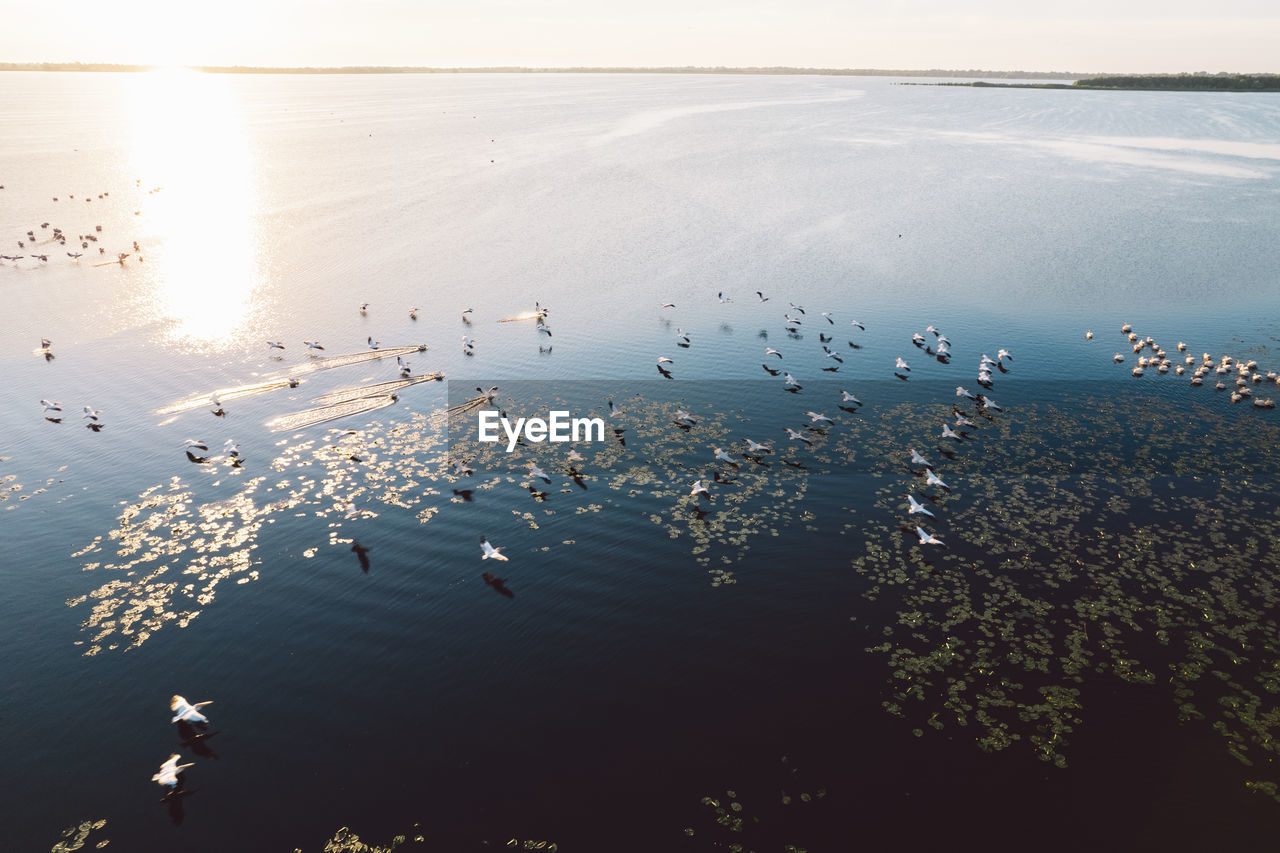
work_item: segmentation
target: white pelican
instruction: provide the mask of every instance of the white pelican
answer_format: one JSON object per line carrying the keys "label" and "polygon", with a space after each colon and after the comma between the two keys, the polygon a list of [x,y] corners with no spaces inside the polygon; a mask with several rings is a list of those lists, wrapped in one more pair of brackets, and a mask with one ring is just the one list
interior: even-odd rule
{"label": "white pelican", "polygon": [[909,504],[908,514],[922,513],[936,518],[932,512],[921,504],[909,493],[905,494]]}
{"label": "white pelican", "polygon": [[762,291],[756,291],[760,303],[763,303],[769,301],[769,298],[763,295]]}
{"label": "white pelican", "polygon": [[905,370],[909,371],[910,369],[906,361],[899,356],[896,360],[896,368],[900,370]]}
{"label": "white pelican", "polygon": [[690,343],[690,339],[688,335],[682,332],[681,328],[677,328],[676,332],[676,336],[679,343],[688,344]]}
{"label": "white pelican", "polygon": [[325,348],[317,341],[304,341],[304,343],[308,348],[316,350],[324,350]]}
{"label": "white pelican", "polygon": [[1124,361],[1124,356],[1118,352],[1113,355],[1113,361],[1116,363],[1120,363]]}
{"label": "white pelican", "polygon": [[530,465],[529,476],[542,479],[549,484],[551,481],[548,475],[538,466],[536,464],[531,462]]}
{"label": "white pelican", "polygon": [[1121,328],[1122,333],[1129,334],[1132,330],[1132,326],[1128,323],[1124,323]]}
{"label": "white pelican", "polygon": [[1085,338],[1090,340],[1093,338],[1093,334],[1090,330],[1086,330]]}
{"label": "white pelican", "polygon": [[100,414],[100,410],[93,409],[89,406],[83,406],[83,413],[82,418],[85,418],[97,421]]}
{"label": "white pelican", "polygon": [[1007,349],[1002,348],[998,350],[997,357],[998,361],[1002,361],[1007,358],[1012,360],[1012,357],[1010,353]]}
{"label": "white pelican", "polygon": [[772,449],[769,445],[756,442],[748,438],[742,439],[748,444],[748,450],[752,453],[772,453]]}
{"label": "white pelican", "polygon": [[977,399],[976,396],[962,386],[956,386],[956,396],[967,398],[971,400]]}
{"label": "white pelican", "polygon": [[696,423],[696,421],[691,414],[681,408],[680,410],[675,411],[674,420],[678,422],[687,422],[690,424]]}
{"label": "white pelican", "polygon": [[782,355],[779,351],[775,349],[770,347],[766,347],[764,351],[765,351],[766,356],[771,355],[775,355],[781,359]]}
{"label": "white pelican", "polygon": [[360,304],[359,310],[362,315],[367,313],[367,309],[370,303],[364,302]]}
{"label": "white pelican", "polygon": [[842,398],[842,402],[849,403],[854,403],[858,405],[862,405],[862,402],[857,397],[846,390],[841,390]]}
{"label": "white pelican", "polygon": [[270,349],[285,349],[285,345],[281,342],[268,340],[266,342]]}
{"label": "white pelican", "polygon": [[1002,408],[991,398],[984,396],[981,399],[981,404],[984,409],[992,409],[996,411],[1002,411]]}
{"label": "white pelican", "polygon": [[690,496],[697,496],[700,494],[710,497],[709,491],[704,487],[701,480],[697,480],[692,485]]}
{"label": "white pelican", "polygon": [[811,423],[816,423],[820,421],[827,421],[831,423],[834,423],[833,419],[829,418],[824,414],[811,411],[805,411],[804,414],[809,417],[810,417]]}
{"label": "white pelican", "polygon": [[723,461],[735,467],[738,467],[738,463],[722,449],[717,446],[714,450],[714,457],[719,460]]}
{"label": "white pelican", "polygon": [[927,485],[936,485],[941,487],[941,488],[949,490],[949,486],[938,477],[930,468],[926,468],[925,471]]}
{"label": "white pelican", "polygon": [[571,448],[567,456],[567,461],[571,463],[584,461],[585,457],[576,450]]}
{"label": "white pelican", "polygon": [[718,299],[721,304],[732,302],[732,298],[724,296],[723,292],[718,292]]}
{"label": "white pelican", "polygon": [[416,307],[411,307],[409,310],[409,315],[410,319],[415,320],[417,319],[417,313],[419,309]]}
{"label": "white pelican", "polygon": [[367,337],[367,342],[370,350],[376,350],[380,347],[380,342],[373,340],[371,336]]}
{"label": "white pelican", "polygon": [[474,473],[474,469],[460,460],[454,460],[452,464],[455,476],[470,476]]}
{"label": "white pelican", "polygon": [[784,372],[784,382],[786,386],[799,388],[800,387],[796,379],[788,372]]}
{"label": "white pelican", "polygon": [[832,312],[826,311],[821,312],[821,316],[826,318],[830,324],[834,325],[834,321],[832,318]]}
{"label": "white pelican", "polygon": [[927,469],[931,464],[913,448],[908,448],[911,455],[910,458],[910,464],[923,466]]}
{"label": "white pelican", "polygon": [[483,551],[482,560],[489,559],[493,559],[501,561],[508,561],[508,557],[500,553],[501,548],[496,548],[489,543],[482,535],[480,542]]}
{"label": "white pelican", "polygon": [[669,363],[673,363],[673,360],[667,357],[663,356],[659,356],[657,360],[657,364]]}
{"label": "white pelican", "polygon": [[926,533],[921,527],[916,527],[916,533],[919,538],[919,545],[941,545],[945,546],[942,540],[931,534]]}
{"label": "white pelican", "polygon": [[852,320],[850,325],[865,331],[865,326],[857,320]]}
{"label": "white pelican", "polygon": [[675,308],[675,304],[668,302],[662,302],[660,305],[660,309]]}
{"label": "white pelican", "polygon": [[208,447],[206,443],[201,440],[191,439],[184,439],[184,445],[188,450],[193,448],[207,451]]}
{"label": "white pelican", "polygon": [[958,412],[955,412],[955,422],[957,426],[962,427],[968,426],[969,427],[974,427],[977,425],[969,419]]}
{"label": "white pelican", "polygon": [[933,325],[927,326],[925,331],[932,333],[937,337],[941,332]]}
{"label": "white pelican", "polygon": [[58,412],[62,411],[60,402],[55,402],[45,399],[41,399],[40,402],[43,406],[44,412],[56,411]]}
{"label": "white pelican", "polygon": [[175,713],[170,723],[176,723],[180,721],[204,723],[208,722],[208,718],[197,710],[213,702],[211,700],[192,704],[183,697],[175,694],[171,699],[170,708]]}
{"label": "white pelican", "polygon": [[187,768],[195,765],[191,763],[179,765],[177,763],[180,758],[179,754],[172,754],[161,766],[159,771],[150,778],[154,781],[175,790],[178,785],[178,774]]}
{"label": "white pelican", "polygon": [[954,432],[950,427],[950,426],[944,423],[941,428],[941,437],[946,438],[951,438],[958,442],[962,440],[961,436]]}
{"label": "white pelican", "polygon": [[807,444],[812,445],[813,441],[809,438],[796,430],[789,427],[784,427],[784,429],[787,433],[791,441],[792,440],[799,440],[804,442]]}

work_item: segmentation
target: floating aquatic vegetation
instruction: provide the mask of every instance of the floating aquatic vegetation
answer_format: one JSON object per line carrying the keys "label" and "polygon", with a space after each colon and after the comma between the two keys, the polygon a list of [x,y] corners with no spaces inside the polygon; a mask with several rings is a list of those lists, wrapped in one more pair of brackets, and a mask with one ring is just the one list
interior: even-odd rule
{"label": "floating aquatic vegetation", "polygon": [[[755,792],[757,797],[740,795],[738,789],[727,789],[723,793],[703,797],[699,802],[709,810],[714,826],[703,830],[690,826],[683,829],[685,836],[694,837],[701,832],[704,837],[710,836],[714,848],[735,851],[780,849],[792,853],[805,853],[807,848],[784,841],[779,849],[776,836],[782,823],[791,825],[787,833],[795,832],[796,809],[807,810],[826,800],[826,788],[802,786],[800,773],[788,756],[782,756],[779,766],[780,786],[766,795],[764,791]],[[748,804],[759,797],[754,806]]]}
{"label": "floating aquatic vegetation", "polygon": [[354,515],[376,515],[375,507],[411,508],[440,493],[424,483],[435,479],[440,466],[443,417],[415,414],[405,423],[356,431],[339,431],[328,444],[313,439],[285,447],[269,465],[269,473],[243,481],[229,497],[217,484],[192,484],[178,477],[149,489],[122,509],[115,528],[79,549],[73,556],[85,560],[83,571],[106,572],[112,578],[87,593],[66,600],[69,607],[88,605],[91,610],[81,626],[89,637],[75,642],[86,647],[85,655],[139,646],[164,626],[187,627],[207,607],[213,605],[222,582],[249,583],[259,578],[259,563],[252,555],[263,526],[277,517],[306,510],[323,519],[343,519],[357,500],[362,506]]}
{"label": "floating aquatic vegetation", "polygon": [[[0,477],[0,504],[8,501],[11,496],[15,495],[23,489],[22,485],[17,482],[17,475],[10,474]],[[15,507],[11,506],[5,509],[12,509]]]}
{"label": "floating aquatic vegetation", "polygon": [[[408,842],[408,838],[403,835],[396,836],[386,845],[371,844],[361,841],[359,837],[347,827],[342,827],[329,839],[325,843],[322,853],[392,853]],[[424,841],[423,836],[417,836],[412,840],[419,843]],[[302,848],[295,848],[294,853],[303,853]]]}
{"label": "floating aquatic vegetation", "polygon": [[[302,510],[331,526],[384,511],[407,511],[428,523],[452,505],[505,489],[503,509],[535,531],[552,515],[607,516],[628,502],[694,558],[717,587],[749,580],[739,567],[758,537],[837,528],[864,589],[855,617],[870,652],[886,664],[885,709],[919,732],[962,727],[983,750],[1020,746],[1049,764],[1066,764],[1071,740],[1087,721],[1090,692],[1100,682],[1167,694],[1172,715],[1217,730],[1227,751],[1251,767],[1250,790],[1270,793],[1280,714],[1272,698],[1280,691],[1280,628],[1272,616],[1280,598],[1280,549],[1261,525],[1280,520],[1280,501],[1265,485],[1275,475],[1278,429],[1266,420],[1153,398],[1092,399],[1066,390],[1061,404],[1020,405],[1009,415],[970,411],[976,425],[963,443],[936,447],[937,422],[952,419],[953,401],[869,405],[826,428],[807,430],[812,446],[774,441],[773,452],[748,457],[741,439],[781,433],[767,413],[746,415],[700,383],[682,400],[656,381],[613,397],[618,416],[605,415],[602,388],[572,383],[504,386],[501,403],[515,417],[560,407],[606,418],[604,441],[576,444],[585,459],[569,464],[566,445],[524,443],[514,448],[474,440],[477,399],[462,382],[452,408],[397,423],[287,442],[271,465],[272,478],[247,483],[238,496],[202,502],[184,485],[149,493],[121,516],[115,562],[100,567],[125,574],[72,604],[93,597],[91,653],[131,633],[135,644],[162,624],[185,624],[210,602],[220,579],[253,577],[248,551],[265,517]],[[929,500],[945,548],[919,546],[903,500],[907,489]],[[905,463],[912,443],[939,465],[950,490],[912,486],[920,472]],[[697,399],[693,426],[676,426],[676,412]],[[714,447],[731,448],[736,467],[713,460]],[[696,478],[709,485],[710,498],[689,495]],[[457,476],[449,461],[474,468],[474,476]],[[580,540],[557,535],[543,550]],[[200,533],[217,516],[234,520]],[[551,483],[531,475],[531,464],[545,471]],[[519,508],[521,488],[533,502]]]}
{"label": "floating aquatic vegetation", "polygon": [[[902,528],[871,531],[851,565],[866,580],[871,609],[856,616],[871,641],[868,651],[883,656],[889,673],[885,710],[931,727],[972,727],[979,747],[996,750],[1023,742],[1043,761],[1065,765],[1069,738],[1084,721],[1090,687],[1100,681],[1164,692],[1181,720],[1203,719],[1221,735],[1226,750],[1246,765],[1262,768],[1275,757],[1280,715],[1273,698],[1280,690],[1280,629],[1272,617],[1280,592],[1280,549],[1255,524],[1280,516],[1275,496],[1261,494],[1250,478],[1274,477],[1276,428],[1198,409],[1193,417],[1169,404],[1145,399],[1140,422],[1131,417],[1131,403],[1088,399],[1089,422],[1082,424],[1075,410],[1048,406],[1019,410],[1017,421],[1001,423],[1000,439],[948,464],[965,491],[944,497],[948,550],[925,553]],[[901,485],[882,486],[876,503],[894,515]],[[1252,779],[1251,789],[1269,793],[1271,779]]]}
{"label": "floating aquatic vegetation", "polygon": [[[103,829],[108,821],[104,820],[89,821],[87,820],[62,831],[60,840],[51,847],[50,853],[68,853],[83,849],[89,842],[89,836],[93,833]],[[93,843],[93,849],[103,849],[109,844],[109,839],[101,838]]]}

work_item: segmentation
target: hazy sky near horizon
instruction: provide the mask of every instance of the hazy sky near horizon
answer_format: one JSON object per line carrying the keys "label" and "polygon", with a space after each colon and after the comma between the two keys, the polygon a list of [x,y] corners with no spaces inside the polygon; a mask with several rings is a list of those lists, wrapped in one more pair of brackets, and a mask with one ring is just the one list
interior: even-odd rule
{"label": "hazy sky near horizon", "polygon": [[1010,0],[590,0],[230,0],[205,4],[155,0],[64,0],[52,7],[21,10],[13,0],[5,0],[11,25],[0,30],[0,61],[67,61],[158,64],[295,66],[408,65],[448,67],[517,66],[791,66],[849,68],[969,68],[1073,72],[1280,71],[1280,6],[1272,0],[1084,0],[1054,6]]}

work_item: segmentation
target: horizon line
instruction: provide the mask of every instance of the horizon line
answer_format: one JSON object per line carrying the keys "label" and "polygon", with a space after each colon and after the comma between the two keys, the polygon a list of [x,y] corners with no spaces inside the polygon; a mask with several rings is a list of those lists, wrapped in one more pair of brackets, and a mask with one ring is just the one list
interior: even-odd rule
{"label": "horizon line", "polygon": [[46,61],[42,62],[0,62],[0,71],[101,72],[140,72],[169,69],[180,69],[208,73],[281,74],[364,74],[559,73],[637,73],[732,74],[836,76],[985,77],[1036,79],[1071,79],[1124,76],[1157,77],[1277,76],[1272,72],[1207,71],[1203,70],[1168,72],[1103,72],[1045,71],[941,68],[913,69],[816,67],[778,65],[768,66],[674,66],[530,66],[508,65],[468,66],[353,65],[335,66],[198,65],[194,64],[79,62]]}
{"label": "horizon line", "polygon": [[[122,63],[67,61],[42,61],[38,62],[0,62],[0,71],[103,71],[134,72],[172,68],[214,73],[383,73],[392,74],[415,73],[690,73],[713,74],[801,74],[843,76],[966,76],[1035,77],[1071,78],[1108,75],[1114,72],[1044,71],[942,68],[912,69],[815,67],[778,65],[761,66],[687,65],[636,66],[533,66],[511,65],[457,66],[377,65],[305,66],[168,64],[164,63]],[[1209,72],[1181,72],[1206,74]]]}

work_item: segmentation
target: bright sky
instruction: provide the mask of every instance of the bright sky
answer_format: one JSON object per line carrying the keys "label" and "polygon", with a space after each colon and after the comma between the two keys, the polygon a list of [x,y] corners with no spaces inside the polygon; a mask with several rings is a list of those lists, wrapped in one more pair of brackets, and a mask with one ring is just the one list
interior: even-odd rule
{"label": "bright sky", "polygon": [[7,4],[10,25],[0,29],[0,61],[68,61],[158,64],[289,66],[408,65],[443,67],[518,66],[774,66],[1153,72],[1197,71],[1280,72],[1280,3],[1270,0],[1081,0],[1053,4],[1011,0],[340,0],[62,0],[51,6]]}

